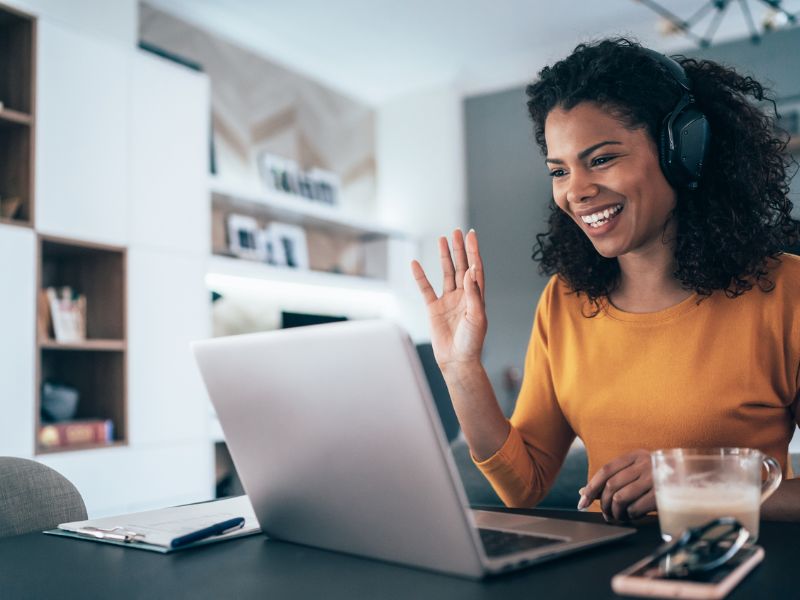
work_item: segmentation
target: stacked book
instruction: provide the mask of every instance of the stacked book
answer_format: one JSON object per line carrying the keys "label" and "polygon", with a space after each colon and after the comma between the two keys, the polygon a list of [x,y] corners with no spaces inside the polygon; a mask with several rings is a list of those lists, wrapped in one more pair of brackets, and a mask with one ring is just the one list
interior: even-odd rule
{"label": "stacked book", "polygon": [[38,442],[41,448],[55,448],[93,444],[107,443],[113,441],[113,422],[109,419],[88,419],[67,421],[48,424],[43,424],[39,431]]}

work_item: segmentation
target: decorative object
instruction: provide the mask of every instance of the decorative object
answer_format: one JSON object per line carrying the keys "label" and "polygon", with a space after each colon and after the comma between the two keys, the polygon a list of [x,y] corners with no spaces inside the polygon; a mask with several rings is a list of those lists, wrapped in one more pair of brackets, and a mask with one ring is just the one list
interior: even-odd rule
{"label": "decorative object", "polygon": [[256,220],[252,217],[239,214],[231,214],[227,216],[228,236],[228,247],[231,253],[241,258],[263,261],[267,258],[263,236]]}
{"label": "decorative object", "polygon": [[13,219],[16,215],[22,205],[22,199],[16,195],[15,197],[4,198],[0,199],[0,216],[7,219]]}
{"label": "decorative object", "polygon": [[263,185],[270,190],[297,195],[312,200],[331,205],[337,204],[341,180],[339,176],[332,172],[317,168],[306,171],[301,170],[298,164],[294,161],[264,152],[259,155],[258,161],[259,171]]}
{"label": "decorative object", "polygon": [[[711,45],[712,39],[725,15],[726,11],[733,0],[707,0],[687,19],[681,18],[654,0],[633,0],[642,4],[661,16],[664,20],[664,26],[661,32],[668,35],[680,32],[693,40],[701,47],[705,48]],[[772,31],[784,25],[794,25],[797,21],[796,15],[785,10],[782,5],[782,0],[756,0],[756,4],[766,5],[770,10],[764,18],[762,23],[764,32]],[[750,0],[737,0],[738,4],[749,29],[751,42],[755,44],[760,43],[761,35],[755,22],[749,6]],[[712,11],[716,11],[703,34],[694,33],[693,29]]]}
{"label": "decorative object", "polygon": [[55,339],[61,343],[72,343],[84,341],[86,337],[86,297],[73,291],[68,285],[60,288],[48,287],[45,291],[47,296],[51,322]]}
{"label": "decorative object", "polygon": [[65,384],[48,381],[42,383],[41,396],[41,417],[43,421],[50,422],[55,422],[68,420],[74,418],[76,413],[79,399],[79,391],[75,388]]}
{"label": "decorative object", "polygon": [[301,269],[309,269],[309,258],[305,230],[300,226],[277,222],[271,222],[267,228],[267,233],[272,246],[277,265]]}

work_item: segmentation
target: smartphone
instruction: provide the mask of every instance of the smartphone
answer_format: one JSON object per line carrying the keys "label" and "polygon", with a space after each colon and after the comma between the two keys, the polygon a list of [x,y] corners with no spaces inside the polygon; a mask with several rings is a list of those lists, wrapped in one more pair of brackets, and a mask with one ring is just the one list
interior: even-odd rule
{"label": "smartphone", "polygon": [[693,573],[680,578],[663,576],[659,567],[660,558],[647,557],[614,576],[611,583],[613,591],[618,594],[664,598],[698,599],[699,600],[724,598],[755,566],[763,560],[764,552],[760,546],[746,546],[727,562],[714,570],[706,572]]}

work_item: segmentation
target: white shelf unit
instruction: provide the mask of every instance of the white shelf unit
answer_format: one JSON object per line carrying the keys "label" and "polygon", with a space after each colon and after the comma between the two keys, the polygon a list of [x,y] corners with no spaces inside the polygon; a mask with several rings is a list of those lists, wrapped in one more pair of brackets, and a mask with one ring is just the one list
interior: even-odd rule
{"label": "white shelf unit", "polygon": [[308,285],[313,286],[388,293],[390,289],[387,281],[383,279],[353,276],[302,269],[273,266],[265,263],[233,257],[214,255],[209,261],[207,279],[213,280],[219,276],[266,282]]}
{"label": "white shelf unit", "polygon": [[[278,191],[264,191],[241,188],[211,177],[210,184],[212,203],[212,259],[209,272],[247,278],[369,290],[387,289],[390,277],[390,240],[410,240],[410,236],[404,232],[308,199]],[[240,214],[253,217],[263,225],[274,221],[303,227],[308,236],[311,269],[298,269],[274,266],[233,256],[228,250],[226,219],[229,214]],[[349,268],[340,268],[339,257],[331,256],[337,253],[348,254]]]}

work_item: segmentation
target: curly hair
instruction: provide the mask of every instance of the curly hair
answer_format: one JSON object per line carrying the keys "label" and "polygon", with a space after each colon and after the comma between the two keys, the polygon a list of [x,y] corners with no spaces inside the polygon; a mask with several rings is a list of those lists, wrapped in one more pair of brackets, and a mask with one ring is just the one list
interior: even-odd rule
{"label": "curly hair", "polygon": [[[770,263],[800,238],[800,223],[791,217],[792,205],[788,197],[792,158],[785,152],[787,136],[776,131],[773,118],[760,109],[754,101],[775,103],[757,80],[714,62],[683,57],[674,57],[685,69],[697,107],[705,113],[712,133],[701,184],[697,190],[677,190],[677,204],[671,215],[677,225],[674,275],[684,288],[699,293],[701,301],[715,290],[723,290],[728,297],[736,297],[756,285],[765,292],[775,287],[768,277]],[[594,102],[632,129],[644,128],[655,141],[662,121],[681,96],[682,90],[670,74],[637,43],[621,37],[578,45],[569,57],[541,70],[536,81],[526,88],[529,112],[534,124],[536,142],[546,156],[545,121],[550,111],[557,107],[569,110],[582,102]],[[617,259],[602,257],[576,223],[552,202],[548,222],[548,231],[537,235],[533,253],[542,274],[560,276],[574,292],[585,294],[597,315],[600,298],[609,296],[619,282],[620,269]]]}

